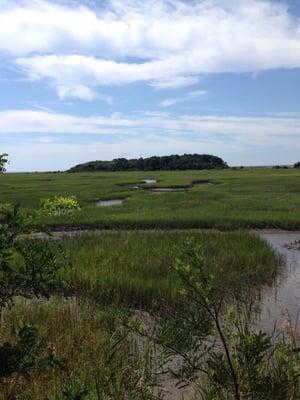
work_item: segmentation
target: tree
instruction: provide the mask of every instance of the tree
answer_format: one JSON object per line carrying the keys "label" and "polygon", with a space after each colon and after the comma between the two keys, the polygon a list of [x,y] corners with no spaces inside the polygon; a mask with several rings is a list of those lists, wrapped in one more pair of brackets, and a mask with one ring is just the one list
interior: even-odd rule
{"label": "tree", "polygon": [[[11,305],[17,296],[29,297],[38,296],[48,297],[57,283],[57,272],[64,264],[64,256],[54,243],[31,239],[22,240],[21,235],[29,232],[27,221],[20,213],[18,206],[1,211],[0,228],[0,312],[6,307]],[[25,324],[18,333],[16,343],[5,343],[0,346],[0,383],[12,375],[23,376],[27,377],[32,370],[46,370],[49,366],[61,364],[59,360],[48,350],[46,345],[38,336],[37,327]]]}
{"label": "tree", "polygon": [[300,168],[300,161],[298,163],[297,161],[294,165],[294,168]]}
{"label": "tree", "polygon": [[[48,297],[51,291],[55,286],[57,282],[57,272],[64,264],[64,255],[54,243],[33,239],[20,240],[20,235],[30,232],[26,220],[21,214],[17,205],[13,209],[2,212],[2,223],[0,226],[0,309],[12,303],[16,296],[30,297],[34,296],[38,296]],[[16,259],[20,261],[15,262]]]}
{"label": "tree", "polygon": [[229,166],[220,158],[212,155],[202,154],[186,154],[182,155],[174,154],[176,155],[164,156],[154,156],[146,158],[132,159],[128,160],[125,158],[114,159],[113,161],[94,161],[78,165],[71,168],[68,172],[99,171],[116,171],[139,170],[159,171],[160,170],[187,170],[218,169],[225,169]]}
{"label": "tree", "polygon": [[8,154],[6,153],[2,153],[4,154],[0,154],[0,173],[4,173],[6,170],[6,168],[5,167],[8,162]]}

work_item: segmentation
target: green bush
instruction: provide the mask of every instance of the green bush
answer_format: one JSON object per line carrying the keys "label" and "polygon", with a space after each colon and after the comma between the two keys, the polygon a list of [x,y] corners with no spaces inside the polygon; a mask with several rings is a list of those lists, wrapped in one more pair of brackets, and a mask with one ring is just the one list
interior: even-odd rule
{"label": "green bush", "polygon": [[12,205],[9,203],[0,202],[0,214],[4,214],[10,210],[12,209]]}
{"label": "green bush", "polygon": [[52,216],[69,215],[73,214],[81,209],[78,201],[75,196],[63,197],[65,196],[56,196],[52,199],[45,199],[41,201],[41,205],[40,212],[43,215]]}

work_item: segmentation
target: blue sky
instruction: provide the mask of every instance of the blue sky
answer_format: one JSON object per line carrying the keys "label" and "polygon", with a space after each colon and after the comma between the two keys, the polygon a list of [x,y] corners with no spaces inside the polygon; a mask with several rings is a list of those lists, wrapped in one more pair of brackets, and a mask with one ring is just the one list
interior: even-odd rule
{"label": "blue sky", "polygon": [[296,0],[106,0],[0,0],[0,153],[8,152],[11,158],[10,171],[52,170],[65,169],[75,164],[96,159],[190,153],[210,153],[220,156],[231,165],[253,165],[292,164],[300,159],[300,2]]}

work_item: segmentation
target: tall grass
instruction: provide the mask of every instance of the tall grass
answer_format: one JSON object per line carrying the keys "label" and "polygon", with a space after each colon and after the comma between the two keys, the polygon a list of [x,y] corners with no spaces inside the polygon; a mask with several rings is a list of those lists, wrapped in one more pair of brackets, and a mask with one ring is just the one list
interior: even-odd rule
{"label": "tall grass", "polygon": [[193,239],[196,244],[201,246],[206,267],[214,273],[228,288],[239,286],[259,286],[270,282],[278,270],[280,260],[261,238],[252,234],[239,232],[229,233],[207,232],[126,232],[104,233],[100,235],[87,235],[74,240],[67,240],[62,243],[72,266],[64,270],[61,277],[66,294],[82,297],[88,297],[102,304],[126,305],[130,307],[153,307],[160,308],[166,304],[175,305],[180,287],[178,282],[170,267],[174,263],[180,252],[180,247],[186,239]]}
{"label": "tall grass", "polygon": [[[26,378],[18,376],[11,376],[4,381],[0,382],[0,400],[12,399],[33,400],[49,399],[53,400],[84,399],[123,398],[146,399],[141,396],[131,397],[131,394],[136,392],[135,386],[140,373],[138,354],[132,354],[126,342],[120,341],[115,323],[113,308],[107,309],[100,308],[90,303],[58,299],[53,298],[49,301],[32,301],[28,304],[23,300],[19,300],[11,309],[6,311],[2,318],[0,333],[0,342],[10,341],[10,343],[16,340],[16,334],[25,322],[37,325],[39,332],[39,337],[45,341],[55,356],[61,360],[61,365],[44,372],[39,370],[31,372]],[[75,389],[85,388],[89,393],[89,397],[76,395]],[[67,387],[73,391],[73,397],[65,396]]]}
{"label": "tall grass", "polygon": [[[84,235],[76,239],[63,240],[61,244],[70,263],[58,276],[63,296],[53,297],[48,301],[19,299],[13,307],[3,312],[0,324],[0,344],[6,341],[15,342],[18,331],[25,322],[37,325],[41,336],[54,354],[62,360],[61,367],[52,369],[45,374],[39,371],[32,371],[27,379],[19,376],[12,376],[4,382],[0,382],[0,400],[14,399],[27,400],[49,399],[54,400],[69,399],[62,394],[71,386],[88,388],[90,400],[103,398],[149,400],[148,391],[152,383],[152,378],[146,368],[147,362],[141,360],[139,352],[132,352],[128,342],[118,342],[122,332],[116,321],[116,310],[137,308],[161,312],[176,306],[178,291],[182,286],[170,269],[179,254],[181,244],[188,240],[193,240],[201,249],[204,259],[204,266],[216,276],[220,285],[229,291],[233,290],[240,291],[250,288],[257,288],[272,283],[272,278],[277,274],[281,260],[258,235],[242,232],[227,233],[213,232],[180,232],[159,231],[155,232],[120,232]],[[100,397],[99,387],[102,391]]]}

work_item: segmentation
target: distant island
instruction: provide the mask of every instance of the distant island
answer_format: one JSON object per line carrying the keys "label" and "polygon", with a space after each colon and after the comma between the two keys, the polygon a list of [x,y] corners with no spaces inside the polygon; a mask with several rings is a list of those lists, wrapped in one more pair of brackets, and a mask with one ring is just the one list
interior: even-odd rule
{"label": "distant island", "polygon": [[132,159],[120,158],[114,159],[111,161],[102,161],[100,160],[92,161],[77,165],[69,169],[68,172],[86,172],[109,171],[148,171],[171,170],[192,170],[215,169],[223,169],[228,168],[227,163],[217,156],[205,154],[186,154],[182,155],[156,156],[145,158]]}

